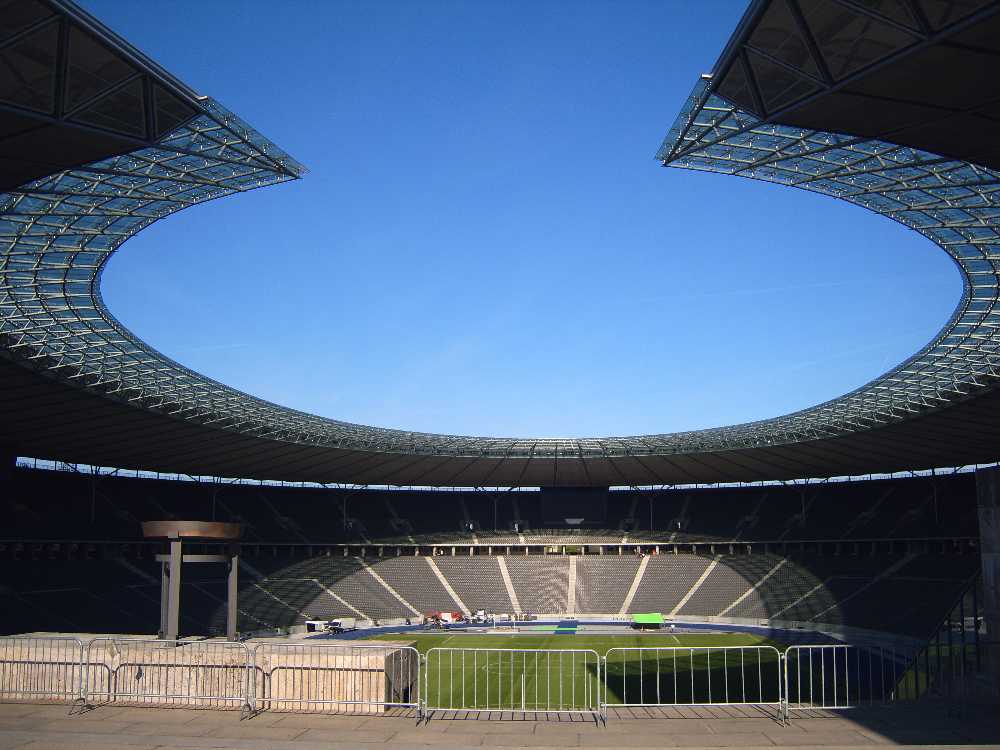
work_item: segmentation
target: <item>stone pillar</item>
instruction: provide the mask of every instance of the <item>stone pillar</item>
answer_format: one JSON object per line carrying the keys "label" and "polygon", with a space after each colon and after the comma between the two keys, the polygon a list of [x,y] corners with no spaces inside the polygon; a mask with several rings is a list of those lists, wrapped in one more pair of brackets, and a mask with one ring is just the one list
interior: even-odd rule
{"label": "stone pillar", "polygon": [[161,567],[161,591],[160,614],[160,624],[158,634],[158,638],[165,639],[169,628],[168,622],[169,618],[169,598],[170,586],[169,563],[165,561],[160,563]]}
{"label": "stone pillar", "polygon": [[[986,641],[1000,644],[1000,467],[977,470],[976,477],[983,591],[983,600],[981,607],[986,627]],[[1000,646],[990,646],[984,655],[988,661],[988,671],[995,687],[1000,687]]]}
{"label": "stone pillar", "polygon": [[181,584],[182,544],[181,539],[171,539],[170,544],[169,577],[166,631],[164,635],[167,640],[176,640],[179,633],[179,615]]}
{"label": "stone pillar", "polygon": [[237,641],[238,605],[238,584],[239,550],[237,545],[230,545],[228,554],[229,564],[227,587],[227,623],[226,630],[228,641]]}

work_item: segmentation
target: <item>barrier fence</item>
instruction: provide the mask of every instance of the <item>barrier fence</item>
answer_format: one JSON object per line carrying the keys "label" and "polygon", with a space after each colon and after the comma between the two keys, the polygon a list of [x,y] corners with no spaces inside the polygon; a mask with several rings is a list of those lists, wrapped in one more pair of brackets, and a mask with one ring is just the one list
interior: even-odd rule
{"label": "barrier fence", "polygon": [[287,644],[261,643],[255,646],[252,653],[254,710],[301,711],[319,711],[337,708],[346,713],[377,713],[393,708],[414,709],[420,714],[419,682],[420,655],[412,646],[364,644],[339,645]]}
{"label": "barrier fence", "polygon": [[0,639],[0,700],[13,701],[44,701],[71,702],[80,698],[82,692],[84,647],[80,639],[68,637],[55,638],[4,637]]}
{"label": "barrier fence", "polygon": [[186,641],[98,638],[91,641],[86,647],[82,696],[86,704],[123,703],[138,705],[160,705],[251,710],[253,703],[251,676],[253,671],[251,652],[245,643],[221,641]]}
{"label": "barrier fence", "polygon": [[921,652],[915,657],[888,649],[839,644],[790,646],[782,652],[772,646],[611,648],[603,657],[588,649],[515,649],[431,648],[422,657],[413,646],[399,644],[261,643],[254,646],[226,641],[171,641],[144,639],[98,638],[86,644],[76,637],[38,638],[0,637],[0,701],[39,701],[129,704],[286,711],[320,711],[346,713],[381,713],[394,709],[414,711],[419,718],[436,711],[526,714],[587,714],[606,719],[608,708],[690,706],[776,706],[783,720],[806,709],[842,710],[864,705],[912,700],[928,693],[964,695],[977,688],[997,652],[976,647]]}
{"label": "barrier fence", "polygon": [[596,717],[601,715],[600,696],[601,657],[593,650],[553,649],[484,649],[431,648],[426,654],[424,668],[424,699],[426,712],[441,711],[539,713],[590,713]]}
{"label": "barrier fence", "polygon": [[980,638],[963,643],[957,638],[950,644],[941,637],[929,644],[912,659],[896,684],[896,699],[917,699],[928,694],[960,703],[975,700],[996,701],[1000,694],[1000,645]]}
{"label": "barrier fence", "polygon": [[907,669],[907,659],[893,650],[878,648],[864,648],[850,645],[830,644],[790,646],[786,649],[784,657],[784,713],[787,718],[789,711],[809,709],[848,709],[859,705],[892,702],[910,697],[899,692],[900,679]]}
{"label": "barrier fence", "polygon": [[605,708],[695,705],[781,705],[781,668],[782,654],[772,646],[730,647],[650,647],[612,648],[605,655],[603,704]]}

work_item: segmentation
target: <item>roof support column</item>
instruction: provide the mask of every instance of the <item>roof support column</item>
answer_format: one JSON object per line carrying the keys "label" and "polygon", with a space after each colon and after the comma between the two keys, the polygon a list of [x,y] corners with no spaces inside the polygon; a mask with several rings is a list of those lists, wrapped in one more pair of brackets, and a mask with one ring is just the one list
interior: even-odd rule
{"label": "roof support column", "polygon": [[[180,630],[181,618],[181,562],[184,558],[181,549],[181,539],[170,539],[170,562],[164,563],[169,571],[165,582],[167,591],[166,612],[167,617],[163,627],[163,638],[169,641],[175,641]],[[161,601],[161,611],[164,606]]]}
{"label": "roof support column", "polygon": [[160,622],[158,633],[158,639],[165,639],[168,630],[169,608],[169,587],[170,583],[169,566],[169,562],[165,560],[160,562],[161,570]]}
{"label": "roof support column", "polygon": [[235,642],[238,638],[237,632],[238,614],[238,580],[239,558],[239,548],[237,544],[231,544],[228,548],[227,614],[227,625],[226,630],[227,640]]}

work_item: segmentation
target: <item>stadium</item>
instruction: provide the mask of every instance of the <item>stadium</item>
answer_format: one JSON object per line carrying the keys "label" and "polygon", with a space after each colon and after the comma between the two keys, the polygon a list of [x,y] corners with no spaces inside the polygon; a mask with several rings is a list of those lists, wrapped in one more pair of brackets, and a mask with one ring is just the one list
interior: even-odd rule
{"label": "stadium", "polygon": [[[474,716],[480,734],[506,719],[593,719],[593,733],[651,718],[768,721],[788,732],[815,716],[912,716],[944,706],[971,712],[1000,701],[1000,308],[1000,153],[996,141],[1000,3],[990,0],[753,0],[710,73],[699,78],[655,155],[663,166],[778,183],[863,207],[929,239],[954,261],[965,287],[952,315],[924,348],[864,386],[814,407],[766,420],[687,432],[583,439],[477,437],[402,431],[327,419],[265,401],[187,369],[139,339],[104,305],[101,274],[122,243],[159,220],[207,201],[307,177],[305,167],[221,104],[194,91],[70,0],[9,0],[0,4],[0,387],[0,703],[69,705],[100,718],[104,705],[237,710],[251,727],[264,716],[301,713],[364,716],[367,728],[400,719],[430,730],[436,717]],[[978,739],[1000,738],[994,723]]]}

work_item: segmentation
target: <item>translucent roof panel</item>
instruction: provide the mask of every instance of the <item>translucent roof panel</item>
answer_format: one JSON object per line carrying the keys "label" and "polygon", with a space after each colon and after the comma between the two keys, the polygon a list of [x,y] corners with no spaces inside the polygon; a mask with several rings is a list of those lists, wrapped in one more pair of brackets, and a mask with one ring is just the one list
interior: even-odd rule
{"label": "translucent roof panel", "polygon": [[[100,291],[101,272],[110,257],[130,237],[175,212],[202,202],[298,178],[305,168],[246,123],[211,99],[186,96],[181,86],[92,28],[69,42],[70,51],[88,49],[87,59],[70,68],[66,92],[55,92],[68,119],[104,131],[133,135],[136,148],[47,174],[0,195],[0,358],[90,395],[176,420],[172,423],[209,428],[252,456],[279,444],[281,456],[261,470],[288,479],[308,465],[326,482],[406,476],[410,483],[431,482],[436,475],[464,484],[502,485],[559,483],[641,484],[661,477],[788,478],[835,464],[839,455],[871,456],[870,469],[902,468],[908,460],[907,448],[927,441],[916,428],[890,451],[880,434],[995,392],[1000,359],[1000,171],[887,141],[777,124],[747,110],[752,103],[771,110],[818,90],[817,73],[835,75],[909,44],[909,32],[892,24],[890,4],[874,16],[852,12],[842,18],[827,0],[813,8],[808,22],[827,30],[815,38],[816,49],[786,27],[795,20],[782,11],[767,15],[752,40],[761,50],[749,49],[725,65],[719,79],[701,77],[657,153],[664,165],[764,180],[821,193],[879,213],[929,238],[954,260],[964,277],[964,291],[951,318],[920,352],[859,389],[811,408],[766,420],[690,432],[573,439],[456,436],[385,429],[323,418],[270,403],[218,383],[171,360],[137,338],[104,305]],[[26,87],[0,76],[0,94],[31,108],[49,106],[52,80],[43,70]],[[19,43],[39,44],[27,31],[0,52],[17,65]],[[864,46],[847,44],[844,27],[870,35]],[[164,449],[160,442],[135,459],[152,464]],[[250,457],[241,466],[258,471]],[[950,433],[939,426],[936,441]]]}

